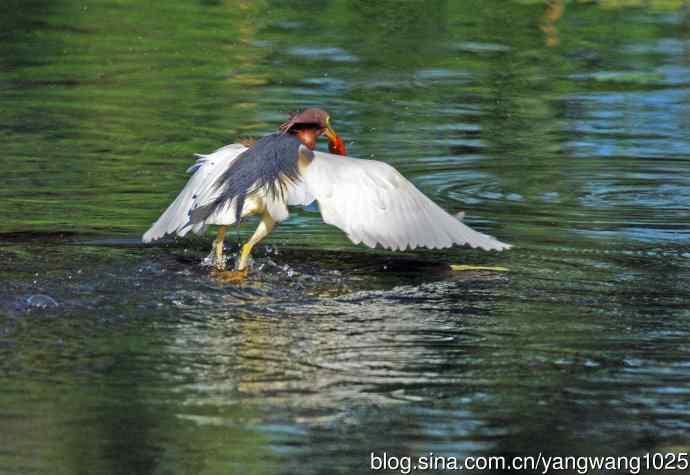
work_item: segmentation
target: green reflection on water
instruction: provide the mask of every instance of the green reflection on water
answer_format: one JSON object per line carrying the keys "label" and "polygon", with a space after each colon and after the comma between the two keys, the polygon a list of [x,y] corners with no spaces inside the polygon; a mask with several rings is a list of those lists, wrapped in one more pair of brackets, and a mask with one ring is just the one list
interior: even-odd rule
{"label": "green reflection on water", "polygon": [[[62,473],[276,473],[363,472],[369,449],[420,453],[430,449],[449,454],[526,452],[538,445],[548,452],[633,452],[684,440],[687,327],[690,120],[687,1],[539,2],[535,1],[329,2],[174,1],[152,2],[12,1],[0,17],[0,168],[0,264],[1,440],[0,471],[19,473],[61,466]],[[425,259],[503,265],[514,271],[506,277],[437,275],[423,266],[324,250],[351,248],[340,232],[322,224],[314,212],[297,210],[269,241],[298,248],[270,258],[301,272],[301,281],[275,269],[246,294],[211,284],[197,265],[207,246],[207,241],[144,249],[132,244],[182,187],[193,154],[274,130],[288,111],[315,104],[329,109],[352,154],[390,162],[448,210],[464,209],[471,224],[516,245],[516,250],[498,256],[463,250],[422,255]],[[49,293],[63,305],[57,313],[24,310],[21,299],[35,293]],[[337,280],[336,295],[357,290],[353,301],[318,297]]]}

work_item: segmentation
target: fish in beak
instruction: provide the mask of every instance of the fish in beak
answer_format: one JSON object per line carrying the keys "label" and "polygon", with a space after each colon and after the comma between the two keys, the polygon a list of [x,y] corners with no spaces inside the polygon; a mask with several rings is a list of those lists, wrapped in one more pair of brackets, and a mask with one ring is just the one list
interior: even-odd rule
{"label": "fish in beak", "polygon": [[347,152],[344,143],[340,137],[336,133],[333,129],[330,123],[330,117],[327,117],[326,122],[326,128],[323,130],[328,139],[329,143],[329,152],[334,154],[341,155],[347,155]]}

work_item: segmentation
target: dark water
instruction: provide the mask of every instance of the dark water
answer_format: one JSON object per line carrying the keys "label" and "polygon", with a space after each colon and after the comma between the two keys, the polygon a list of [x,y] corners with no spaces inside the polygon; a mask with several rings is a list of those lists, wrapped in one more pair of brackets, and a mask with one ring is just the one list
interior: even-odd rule
{"label": "dark water", "polygon": [[[45,473],[367,473],[370,451],[407,455],[615,455],[686,449],[690,444],[690,5],[681,1],[539,2],[535,1],[397,2],[102,1],[8,1],[0,24],[0,473]],[[311,211],[298,211],[259,249],[250,281],[242,288],[215,282],[199,264],[209,250],[210,238],[144,247],[137,239],[182,186],[193,152],[208,152],[239,137],[258,136],[274,129],[289,111],[314,104],[328,109],[351,154],[390,162],[448,210],[466,210],[468,223],[516,246],[502,255],[465,250],[397,255],[355,248]],[[447,272],[447,262],[505,266],[510,272]]]}

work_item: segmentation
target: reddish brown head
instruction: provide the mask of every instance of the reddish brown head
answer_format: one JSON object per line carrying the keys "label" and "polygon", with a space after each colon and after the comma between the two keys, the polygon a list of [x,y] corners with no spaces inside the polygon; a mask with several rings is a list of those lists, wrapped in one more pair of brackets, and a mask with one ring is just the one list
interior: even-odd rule
{"label": "reddish brown head", "polygon": [[326,111],[316,108],[310,108],[297,113],[290,115],[290,119],[279,127],[283,133],[290,133],[296,135],[299,140],[306,146],[313,150],[316,145],[316,140],[321,134],[325,133],[329,141],[329,151],[335,154],[346,155],[346,150],[343,142],[337,135],[330,125],[330,117]]}

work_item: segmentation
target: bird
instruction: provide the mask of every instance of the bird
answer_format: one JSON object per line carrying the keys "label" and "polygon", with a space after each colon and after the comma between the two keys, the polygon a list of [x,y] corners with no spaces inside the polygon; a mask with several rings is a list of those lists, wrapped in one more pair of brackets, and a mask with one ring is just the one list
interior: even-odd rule
{"label": "bird", "polygon": [[[142,240],[147,243],[171,234],[183,237],[191,232],[200,235],[205,233],[209,225],[219,226],[210,256],[213,272],[229,281],[242,282],[248,273],[250,256],[254,247],[272,232],[275,226],[289,217],[288,206],[307,206],[316,201],[324,222],[340,228],[353,243],[399,251],[421,248],[440,249],[460,244],[485,250],[505,250],[512,247],[493,237],[474,230],[462,222],[462,217],[451,215],[420,191],[391,165],[381,161],[348,157],[343,139],[334,132],[328,112],[318,108],[308,108],[292,114],[276,131],[260,138],[253,143],[233,143],[206,155],[196,155],[197,161],[187,171],[193,174],[177,197],[143,236]],[[260,219],[255,232],[241,248],[233,271],[227,271],[223,251],[226,228],[256,214]],[[328,153],[316,150],[317,139],[324,134],[328,140]]]}

